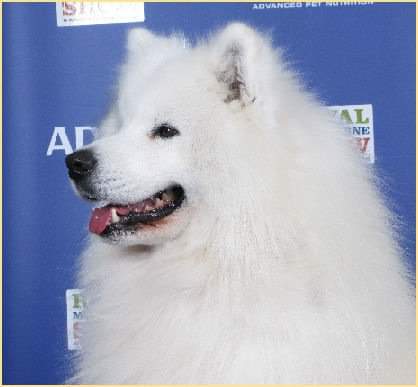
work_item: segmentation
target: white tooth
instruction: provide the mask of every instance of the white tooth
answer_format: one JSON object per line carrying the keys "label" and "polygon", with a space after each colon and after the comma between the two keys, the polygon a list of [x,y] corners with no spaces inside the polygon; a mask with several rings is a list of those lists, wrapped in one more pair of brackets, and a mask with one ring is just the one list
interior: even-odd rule
{"label": "white tooth", "polygon": [[116,210],[117,209],[113,208],[111,210],[112,223],[115,223],[119,222],[120,218],[117,214]]}

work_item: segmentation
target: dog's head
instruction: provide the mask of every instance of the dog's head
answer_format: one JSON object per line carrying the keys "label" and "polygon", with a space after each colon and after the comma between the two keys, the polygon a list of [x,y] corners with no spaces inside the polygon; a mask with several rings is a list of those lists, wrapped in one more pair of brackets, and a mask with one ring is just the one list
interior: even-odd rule
{"label": "dog's head", "polygon": [[[273,66],[273,54],[268,42],[251,28],[240,24],[232,24],[207,41],[191,49],[179,35],[168,38],[155,36],[147,30],[135,29],[130,32],[128,40],[128,59],[122,68],[116,100],[109,114],[100,127],[96,142],[66,157],[69,175],[78,193],[84,198],[95,202],[96,207],[93,211],[90,222],[90,231],[107,240],[143,244],[157,244],[177,237],[203,209],[208,213],[232,198],[228,196],[228,185],[232,184],[239,169],[245,168],[242,162],[234,164],[231,159],[248,159],[251,152],[257,152],[253,139],[255,127],[260,126],[252,112],[256,104],[258,113],[269,110],[263,99],[263,89],[269,88],[271,79],[262,79],[260,65]],[[247,135],[247,141],[235,141]]]}

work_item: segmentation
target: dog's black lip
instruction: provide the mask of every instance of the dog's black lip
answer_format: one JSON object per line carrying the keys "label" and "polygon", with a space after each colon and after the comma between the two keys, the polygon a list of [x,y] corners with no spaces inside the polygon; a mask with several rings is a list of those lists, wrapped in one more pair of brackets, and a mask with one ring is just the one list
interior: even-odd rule
{"label": "dog's black lip", "polygon": [[146,213],[138,213],[132,212],[122,218],[120,222],[111,224],[107,226],[100,236],[107,237],[128,232],[133,232],[141,225],[153,225],[151,224],[170,215],[179,208],[180,208],[186,198],[184,190],[180,185],[176,185],[171,189],[177,190],[177,196],[175,201],[162,208],[155,209]]}

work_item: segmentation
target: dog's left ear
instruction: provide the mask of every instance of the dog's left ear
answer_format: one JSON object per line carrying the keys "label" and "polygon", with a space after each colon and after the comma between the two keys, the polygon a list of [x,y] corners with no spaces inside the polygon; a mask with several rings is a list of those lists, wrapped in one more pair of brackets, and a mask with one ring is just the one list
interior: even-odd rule
{"label": "dog's left ear", "polygon": [[234,23],[229,25],[214,37],[213,45],[215,60],[216,60],[215,67],[216,77],[225,89],[224,101],[227,103],[234,101],[239,101],[243,107],[256,101],[258,90],[257,79],[256,75],[262,71],[262,58],[265,52],[269,47],[268,42],[266,45],[266,38],[253,29],[241,23]]}

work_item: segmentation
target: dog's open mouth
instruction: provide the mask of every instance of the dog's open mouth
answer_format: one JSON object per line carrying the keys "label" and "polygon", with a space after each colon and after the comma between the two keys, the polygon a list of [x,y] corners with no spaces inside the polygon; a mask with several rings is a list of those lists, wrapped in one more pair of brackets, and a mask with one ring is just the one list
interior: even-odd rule
{"label": "dog's open mouth", "polygon": [[90,232],[103,236],[118,233],[134,231],[142,225],[152,225],[158,221],[170,215],[180,207],[185,197],[184,189],[179,185],[173,185],[139,202],[126,205],[112,204],[102,207],[94,209],[90,220],[89,228]]}

